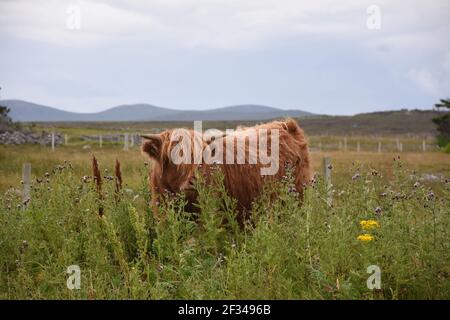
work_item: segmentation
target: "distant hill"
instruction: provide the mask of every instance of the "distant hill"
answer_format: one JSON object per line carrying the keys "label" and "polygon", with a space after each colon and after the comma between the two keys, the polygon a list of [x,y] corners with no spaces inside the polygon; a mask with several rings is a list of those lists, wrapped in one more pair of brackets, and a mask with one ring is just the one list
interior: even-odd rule
{"label": "distant hill", "polygon": [[272,107],[257,105],[239,105],[213,109],[204,111],[192,110],[179,110],[163,108],[148,104],[141,104],[123,105],[111,108],[101,112],[91,113],[79,113],[64,111],[57,108],[41,105],[20,100],[1,100],[0,105],[5,105],[11,109],[10,115],[13,121],[28,122],[89,122],[93,121],[98,122],[135,121],[192,121],[196,120],[213,121],[230,121],[265,120],[289,116],[294,117],[303,117],[312,115],[314,114],[299,110],[284,110]]}
{"label": "distant hill", "polygon": [[443,113],[435,110],[405,110],[387,111],[357,114],[352,116],[313,116],[300,120],[300,124],[307,133],[313,135],[394,135],[436,135],[436,127],[432,120],[435,117]]}

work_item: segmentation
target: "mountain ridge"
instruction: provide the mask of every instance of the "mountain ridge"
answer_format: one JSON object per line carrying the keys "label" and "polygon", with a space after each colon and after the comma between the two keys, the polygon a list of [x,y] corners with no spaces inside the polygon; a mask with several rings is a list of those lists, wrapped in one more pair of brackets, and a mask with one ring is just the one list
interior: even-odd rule
{"label": "mountain ridge", "polygon": [[81,113],[62,110],[57,108],[17,99],[11,99],[7,100],[0,100],[0,105],[7,106],[11,110],[10,115],[13,121],[26,122],[90,121],[192,121],[196,120],[213,121],[258,120],[266,120],[270,119],[290,116],[299,118],[315,114],[300,110],[285,110],[269,106],[252,104],[235,105],[205,110],[182,110],[165,108],[146,103],[126,104],[115,106],[99,112],[85,113]]}

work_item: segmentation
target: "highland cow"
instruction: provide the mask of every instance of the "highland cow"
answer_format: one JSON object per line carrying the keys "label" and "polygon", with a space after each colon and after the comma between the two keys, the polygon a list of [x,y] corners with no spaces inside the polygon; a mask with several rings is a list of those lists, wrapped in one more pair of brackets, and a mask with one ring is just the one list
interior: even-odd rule
{"label": "highland cow", "polygon": [[168,195],[183,192],[188,202],[187,211],[197,211],[195,204],[197,195],[194,187],[195,172],[198,170],[208,177],[215,166],[221,168],[224,178],[224,185],[229,195],[237,200],[238,219],[241,224],[247,219],[253,202],[261,193],[264,185],[267,181],[279,180],[286,175],[286,167],[291,166],[294,174],[296,191],[302,194],[305,186],[311,181],[311,164],[307,141],[302,130],[295,120],[289,118],[284,121],[276,121],[247,128],[241,128],[232,132],[208,131],[204,133],[193,130],[182,129],[168,130],[159,134],[143,135],[142,151],[152,159],[152,166],[149,177],[149,183],[152,194],[152,203],[155,215],[158,211],[158,205]]}

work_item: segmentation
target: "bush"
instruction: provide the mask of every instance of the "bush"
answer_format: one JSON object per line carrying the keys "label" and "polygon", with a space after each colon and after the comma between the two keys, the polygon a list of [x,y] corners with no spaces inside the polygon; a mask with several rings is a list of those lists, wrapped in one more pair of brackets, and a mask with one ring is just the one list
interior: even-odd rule
{"label": "bush", "polygon": [[443,149],[444,152],[446,153],[450,153],[450,142],[448,143],[447,144]]}
{"label": "bush", "polygon": [[[448,112],[447,112],[442,115],[433,119],[433,122],[436,124],[438,133],[437,140],[438,138],[438,146],[443,148],[444,147],[449,143],[450,143],[450,113]],[[441,99],[439,104],[435,104],[435,107],[439,109],[442,108],[446,109],[450,109],[450,99]]]}

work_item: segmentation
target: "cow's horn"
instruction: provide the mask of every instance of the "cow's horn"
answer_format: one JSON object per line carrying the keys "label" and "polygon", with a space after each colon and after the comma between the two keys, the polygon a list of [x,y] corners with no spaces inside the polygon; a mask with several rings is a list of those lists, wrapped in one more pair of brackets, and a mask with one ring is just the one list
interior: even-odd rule
{"label": "cow's horn", "polygon": [[148,135],[140,135],[141,138],[147,139],[149,140],[158,139],[160,138],[159,135],[155,134],[150,134]]}

